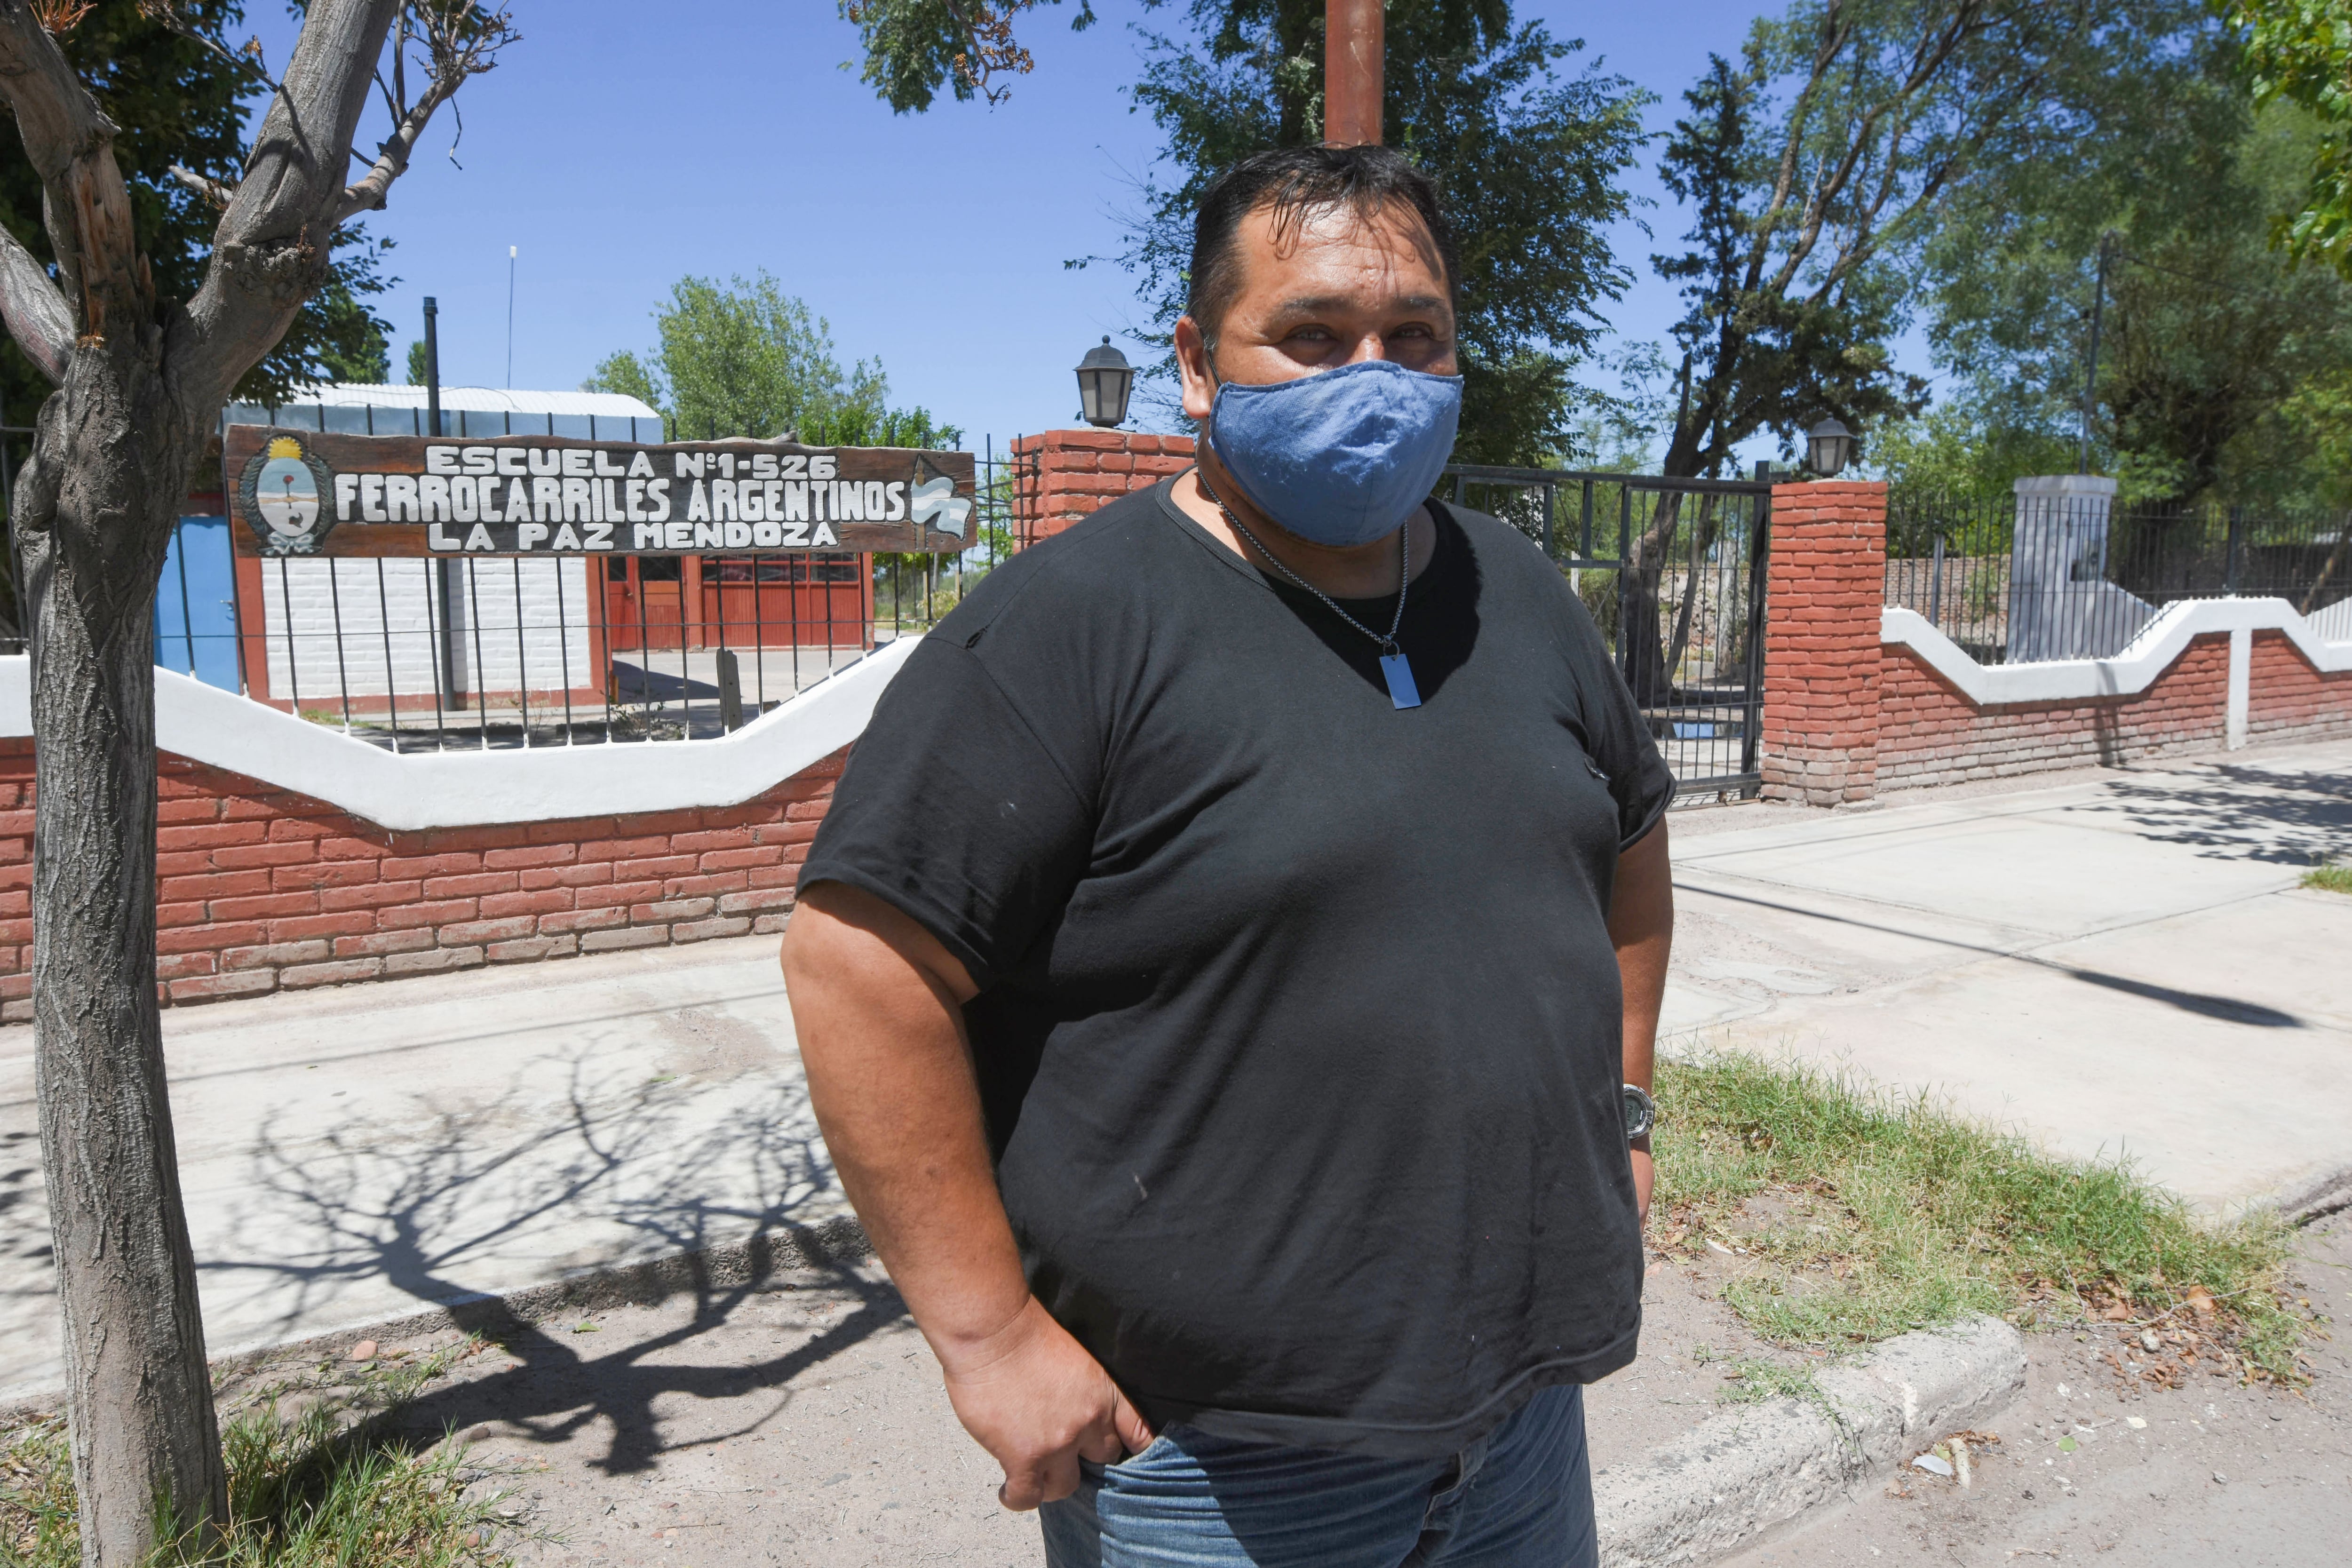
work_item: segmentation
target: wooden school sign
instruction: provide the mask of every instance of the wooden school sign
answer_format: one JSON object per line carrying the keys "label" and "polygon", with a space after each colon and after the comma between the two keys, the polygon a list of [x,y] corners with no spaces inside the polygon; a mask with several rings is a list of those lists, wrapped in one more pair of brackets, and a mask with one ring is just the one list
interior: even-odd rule
{"label": "wooden school sign", "polygon": [[317,432],[230,425],[224,457],[238,553],[261,557],[655,554],[810,551],[957,553],[973,543],[974,457],[969,453],[871,447],[823,447],[748,440],[653,445],[522,436],[474,441]]}

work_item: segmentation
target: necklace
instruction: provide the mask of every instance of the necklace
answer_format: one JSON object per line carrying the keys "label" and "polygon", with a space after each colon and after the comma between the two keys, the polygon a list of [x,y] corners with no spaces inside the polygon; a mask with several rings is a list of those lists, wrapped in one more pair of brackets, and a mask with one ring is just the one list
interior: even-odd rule
{"label": "necklace", "polygon": [[1382,650],[1379,661],[1395,710],[1416,708],[1422,703],[1408,659],[1396,638],[1406,606],[1410,575],[1409,519],[1400,529],[1400,585],[1396,610],[1390,631],[1384,635],[1364,626],[1328,595],[1297,574],[1272,553],[1240,521],[1195,470],[1196,481],[1217,507],[1226,521],[1285,577],[1319,600],[1344,622],[1370,639]]}

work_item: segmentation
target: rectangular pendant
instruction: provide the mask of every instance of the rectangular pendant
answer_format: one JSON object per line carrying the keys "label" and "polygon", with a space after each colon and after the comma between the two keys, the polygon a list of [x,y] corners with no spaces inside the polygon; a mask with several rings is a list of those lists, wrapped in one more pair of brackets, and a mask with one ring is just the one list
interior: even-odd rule
{"label": "rectangular pendant", "polygon": [[1422,702],[1406,655],[1399,654],[1381,657],[1380,663],[1395,709],[1402,710],[1418,707]]}

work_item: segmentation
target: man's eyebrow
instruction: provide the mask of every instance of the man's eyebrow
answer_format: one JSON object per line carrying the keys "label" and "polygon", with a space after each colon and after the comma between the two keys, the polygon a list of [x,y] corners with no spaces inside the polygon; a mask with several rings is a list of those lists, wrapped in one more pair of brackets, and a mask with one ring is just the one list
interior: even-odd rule
{"label": "man's eyebrow", "polygon": [[[1356,308],[1357,301],[1348,296],[1297,297],[1283,301],[1277,310],[1284,314],[1311,315]],[[1410,295],[1389,302],[1389,308],[1428,312],[1450,312],[1450,302],[1439,296]]]}

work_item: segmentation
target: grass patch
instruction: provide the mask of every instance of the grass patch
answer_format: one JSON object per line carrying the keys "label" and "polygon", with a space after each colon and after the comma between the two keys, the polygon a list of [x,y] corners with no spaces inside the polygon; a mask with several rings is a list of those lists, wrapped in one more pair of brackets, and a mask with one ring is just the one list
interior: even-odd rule
{"label": "grass patch", "polygon": [[1700,1365],[1720,1365],[1728,1386],[1717,1394],[1718,1404],[1755,1404],[1779,1397],[1790,1397],[1826,1405],[1826,1398],[1816,1379],[1814,1366],[1789,1365],[1759,1358],[1731,1358],[1703,1343],[1694,1349],[1693,1360]]}
{"label": "grass patch", "polygon": [[[426,1357],[349,1368],[324,1365],[316,1383],[267,1386],[224,1417],[223,1444],[229,1479],[230,1521],[207,1564],[233,1568],[499,1568],[513,1560],[498,1543],[519,1534],[496,1510],[509,1493],[454,1440],[426,1444],[395,1430],[401,1404],[480,1345],[468,1343]],[[0,1568],[78,1568],[80,1556],[70,1452],[64,1420],[51,1417],[0,1432]],[[154,1560],[158,1568],[195,1561],[193,1553],[165,1549]]]}
{"label": "grass patch", "polygon": [[2300,887],[2352,896],[2352,865],[2326,865],[2310,869],[2302,878]]}
{"label": "grass patch", "polygon": [[2230,1222],[2208,1221],[2124,1163],[2084,1163],[2048,1157],[2021,1138],[1964,1120],[1925,1098],[1898,1099],[1870,1092],[1837,1077],[1728,1054],[1693,1064],[1660,1063],[1654,1239],[1667,1247],[1732,1244],[1764,1265],[1730,1283],[1725,1298],[1754,1330],[1774,1342],[1839,1348],[1988,1311],[2025,1326],[2042,1317],[2143,1323],[2163,1319],[2194,1353],[2235,1353],[2250,1374],[2292,1384],[2304,1380],[2294,1359],[2305,1325],[2279,1298],[2283,1269],[2294,1246],[2291,1226],[2267,1211]]}

